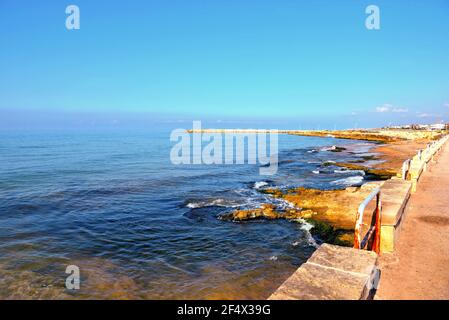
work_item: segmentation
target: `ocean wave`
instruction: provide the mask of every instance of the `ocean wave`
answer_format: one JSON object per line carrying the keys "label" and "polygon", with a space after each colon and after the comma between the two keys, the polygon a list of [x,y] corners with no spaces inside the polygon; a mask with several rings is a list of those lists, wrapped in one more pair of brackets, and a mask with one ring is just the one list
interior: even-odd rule
{"label": "ocean wave", "polygon": [[335,173],[340,174],[351,172],[349,170],[341,169],[337,170],[332,171]]}
{"label": "ocean wave", "polygon": [[[301,224],[300,229],[304,231],[307,244],[308,245],[317,248],[319,247],[318,243],[316,242],[311,233],[311,230],[314,226],[312,224],[301,218],[295,220]],[[304,240],[300,241],[296,241],[292,243],[292,246],[297,246],[301,244]]]}
{"label": "ocean wave", "polygon": [[301,226],[300,228],[304,231],[305,231],[307,243],[311,246],[318,248],[319,246],[313,237],[310,231],[314,226],[310,223],[303,219],[301,219]]}
{"label": "ocean wave", "polygon": [[264,181],[257,181],[259,182],[255,182],[253,188],[255,189],[259,189],[263,187],[268,185],[268,182]]}
{"label": "ocean wave", "polygon": [[275,199],[274,204],[276,204],[278,207],[279,208],[283,210],[296,208],[294,204],[286,200],[282,199]]}
{"label": "ocean wave", "polygon": [[187,208],[194,209],[200,208],[217,206],[218,207],[228,207],[232,208],[237,207],[241,205],[235,201],[229,199],[225,199],[219,198],[218,199],[204,200],[203,201],[189,202],[186,205]]}
{"label": "ocean wave", "polygon": [[364,176],[352,176],[343,179],[339,179],[331,182],[331,184],[335,185],[348,186],[357,185],[362,183],[364,178],[362,177]]}
{"label": "ocean wave", "polygon": [[337,147],[334,145],[329,147],[324,147],[319,150],[321,151],[329,151],[336,150]]}
{"label": "ocean wave", "polygon": [[339,174],[348,174],[346,173],[358,174],[362,176],[366,175],[364,174],[366,173],[362,170],[349,170],[341,169],[339,170],[334,170],[334,173]]}
{"label": "ocean wave", "polygon": [[309,223],[305,220],[304,219],[300,219],[301,225],[301,227],[300,228],[305,231],[310,231],[314,226],[310,223]]}
{"label": "ocean wave", "polygon": [[312,172],[315,174],[320,174],[320,171],[318,170],[313,170]]}

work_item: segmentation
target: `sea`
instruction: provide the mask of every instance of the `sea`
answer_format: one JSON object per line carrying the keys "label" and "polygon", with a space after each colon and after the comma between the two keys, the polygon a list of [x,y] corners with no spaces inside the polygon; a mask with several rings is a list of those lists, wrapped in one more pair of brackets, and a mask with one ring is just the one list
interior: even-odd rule
{"label": "sea", "polygon": [[[2,130],[0,136],[0,299],[265,299],[313,253],[322,241],[309,233],[311,226],[304,221],[270,220],[261,219],[239,222],[223,220],[222,216],[234,210],[256,208],[265,203],[272,203],[281,209],[291,205],[261,192],[265,188],[287,189],[297,187],[336,189],[360,185],[366,180],[363,172],[347,170],[334,166],[332,162],[356,160],[371,154],[372,143],[324,137],[305,137],[279,134],[278,169],[274,176],[260,175],[260,164],[208,165],[173,164],[169,158],[174,142],[169,139],[173,126],[155,128],[127,129],[108,129]],[[79,289],[68,289],[69,265],[78,268],[80,276]],[[345,147],[341,152],[334,152],[335,146]]]}

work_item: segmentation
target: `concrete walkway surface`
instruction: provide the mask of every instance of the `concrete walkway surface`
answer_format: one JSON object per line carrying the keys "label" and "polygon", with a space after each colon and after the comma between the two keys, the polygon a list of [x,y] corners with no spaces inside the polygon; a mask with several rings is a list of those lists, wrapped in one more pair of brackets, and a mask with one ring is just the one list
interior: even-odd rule
{"label": "concrete walkway surface", "polygon": [[381,279],[375,299],[449,299],[449,148],[446,144],[434,162],[430,164],[419,180],[417,192],[412,194],[407,207],[400,237],[394,253],[381,255],[378,260],[381,271]]}

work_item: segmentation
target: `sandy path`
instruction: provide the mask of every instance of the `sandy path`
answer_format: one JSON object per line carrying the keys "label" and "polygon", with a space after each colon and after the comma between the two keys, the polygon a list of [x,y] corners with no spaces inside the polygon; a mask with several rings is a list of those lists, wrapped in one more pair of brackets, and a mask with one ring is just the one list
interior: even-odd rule
{"label": "sandy path", "polygon": [[446,145],[436,162],[431,164],[418,183],[418,191],[412,195],[401,233],[397,250],[392,254],[383,254],[380,258],[380,265],[382,273],[381,280],[376,299],[449,299],[449,165],[449,146]]}

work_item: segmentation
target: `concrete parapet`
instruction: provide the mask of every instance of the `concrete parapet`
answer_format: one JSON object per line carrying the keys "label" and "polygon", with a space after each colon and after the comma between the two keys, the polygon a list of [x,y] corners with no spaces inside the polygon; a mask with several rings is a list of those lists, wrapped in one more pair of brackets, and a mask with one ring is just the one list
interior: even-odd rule
{"label": "concrete parapet", "polygon": [[381,189],[382,193],[382,216],[381,239],[381,252],[392,252],[399,237],[401,223],[404,218],[406,205],[410,196],[411,192],[415,192],[417,187],[418,182],[421,175],[427,168],[427,163],[433,160],[434,156],[442,147],[448,139],[448,135],[439,140],[429,144],[424,150],[420,150],[411,160],[409,165],[408,172],[409,181],[397,179],[391,179],[385,182]]}
{"label": "concrete parapet", "polygon": [[272,294],[268,299],[273,300],[353,300],[366,299],[370,297],[371,289],[374,288],[379,278],[379,272],[377,268],[377,254],[371,251],[360,250],[351,248],[326,244],[322,244],[309,260],[305,263]]}
{"label": "concrete parapet", "polygon": [[410,182],[403,179],[391,179],[385,182],[381,188],[382,196],[381,252],[392,252],[399,237],[401,224],[402,220],[404,219],[406,206],[411,193],[416,191],[417,186],[420,176],[427,168],[427,163],[431,161],[436,153],[441,149],[444,144],[449,138],[448,136],[444,136],[443,138],[427,145],[425,149],[420,151],[411,159],[406,176],[410,177]]}
{"label": "concrete parapet", "polygon": [[426,171],[427,167],[427,163],[431,161],[447,141],[449,137],[445,135],[443,138],[428,145],[424,150],[420,150],[417,155],[414,156],[411,162],[409,171],[410,179],[412,182],[412,192],[416,192],[418,182],[422,172]]}
{"label": "concrete parapet", "polygon": [[388,252],[392,252],[398,240],[403,219],[404,219],[406,206],[410,197],[412,188],[412,183],[413,182],[399,179],[389,179],[381,187],[382,208],[381,229],[381,236],[380,247],[381,253]]}

